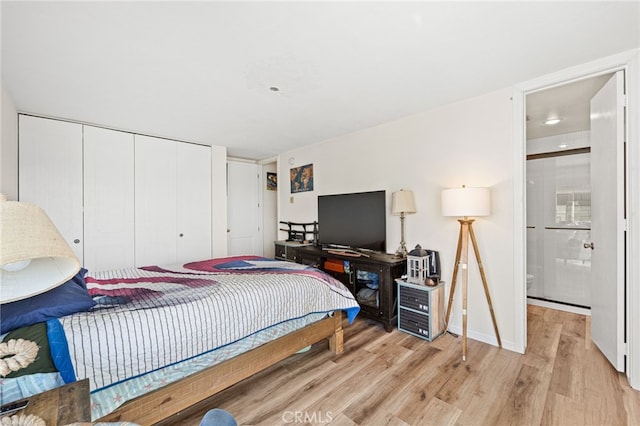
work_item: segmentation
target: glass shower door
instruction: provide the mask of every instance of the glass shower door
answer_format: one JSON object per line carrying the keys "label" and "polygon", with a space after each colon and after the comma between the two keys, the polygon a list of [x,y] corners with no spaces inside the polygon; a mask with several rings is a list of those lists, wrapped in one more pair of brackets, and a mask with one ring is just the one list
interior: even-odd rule
{"label": "glass shower door", "polygon": [[591,304],[590,285],[591,261],[591,250],[585,244],[590,244],[591,220],[590,158],[590,153],[584,153],[527,160],[527,235],[528,253],[527,258],[528,290],[528,297],[588,308]]}

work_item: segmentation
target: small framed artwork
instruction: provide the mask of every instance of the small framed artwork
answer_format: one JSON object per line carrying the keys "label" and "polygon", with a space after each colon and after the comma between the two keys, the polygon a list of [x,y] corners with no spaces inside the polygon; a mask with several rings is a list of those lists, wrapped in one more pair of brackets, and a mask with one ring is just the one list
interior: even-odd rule
{"label": "small framed artwork", "polygon": [[309,191],[313,191],[313,164],[308,164],[306,165],[290,169],[290,175],[291,193],[305,192]]}
{"label": "small framed artwork", "polygon": [[267,172],[267,188],[265,189],[275,191],[277,190],[277,174],[272,172]]}

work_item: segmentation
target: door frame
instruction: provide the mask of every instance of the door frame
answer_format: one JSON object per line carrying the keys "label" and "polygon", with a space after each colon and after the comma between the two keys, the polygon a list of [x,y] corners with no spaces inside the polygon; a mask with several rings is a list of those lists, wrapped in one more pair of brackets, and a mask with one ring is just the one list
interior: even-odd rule
{"label": "door frame", "polygon": [[526,135],[525,96],[530,93],[598,75],[624,70],[627,98],[626,119],[626,197],[627,201],[626,268],[627,285],[625,290],[626,302],[626,329],[627,345],[626,374],[631,386],[636,389],[640,389],[640,265],[627,260],[640,258],[640,125],[638,117],[640,117],[640,49],[634,49],[587,63],[566,69],[515,85],[512,94],[513,107],[514,155],[513,159],[514,183],[513,193],[514,223],[514,252],[519,254],[514,257],[514,299],[515,345],[517,351],[524,353],[527,343],[526,258],[526,158],[525,151]]}

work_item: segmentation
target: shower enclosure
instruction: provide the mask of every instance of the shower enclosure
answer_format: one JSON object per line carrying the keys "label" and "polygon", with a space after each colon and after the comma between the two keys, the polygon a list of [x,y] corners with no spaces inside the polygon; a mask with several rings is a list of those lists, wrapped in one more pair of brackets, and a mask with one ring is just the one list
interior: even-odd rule
{"label": "shower enclosure", "polygon": [[587,148],[528,155],[527,169],[527,297],[535,299],[585,308],[591,307],[590,281],[591,261],[590,235],[591,225],[590,154]]}

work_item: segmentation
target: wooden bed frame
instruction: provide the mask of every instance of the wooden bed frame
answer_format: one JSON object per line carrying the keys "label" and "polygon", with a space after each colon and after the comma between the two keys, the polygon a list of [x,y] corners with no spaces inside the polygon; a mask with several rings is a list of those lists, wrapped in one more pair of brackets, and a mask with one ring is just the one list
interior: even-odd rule
{"label": "wooden bed frame", "polygon": [[216,365],[178,381],[127,402],[111,413],[97,420],[99,422],[110,422],[127,421],[145,425],[153,424],[169,417],[203,400],[284,359],[300,350],[329,337],[329,349],[336,354],[342,353],[343,347],[342,311],[335,311],[333,315]]}

